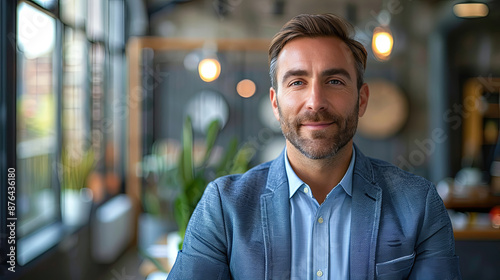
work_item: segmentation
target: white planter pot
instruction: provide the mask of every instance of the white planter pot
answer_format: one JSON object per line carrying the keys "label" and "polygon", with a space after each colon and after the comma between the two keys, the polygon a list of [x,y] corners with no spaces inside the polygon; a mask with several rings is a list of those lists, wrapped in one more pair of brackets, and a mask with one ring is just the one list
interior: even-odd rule
{"label": "white planter pot", "polygon": [[166,239],[166,245],[164,240],[162,243],[152,245],[148,247],[145,251],[148,256],[157,260],[158,260],[163,267],[166,271],[170,271],[172,267],[175,262],[178,253],[179,243],[182,240],[179,234],[176,230],[175,232],[171,232],[167,234]]}
{"label": "white planter pot", "polygon": [[178,231],[170,232],[167,236],[167,246],[166,250],[168,259],[171,264],[174,264],[179,250],[179,244],[181,241],[181,236],[180,236]]}
{"label": "white planter pot", "polygon": [[164,280],[168,277],[168,273],[166,273],[162,272],[157,271],[150,273],[146,278],[146,280]]}
{"label": "white planter pot", "polygon": [[93,196],[91,190],[87,188],[85,188],[78,190],[64,190],[62,193],[61,202],[62,220],[65,225],[70,227],[74,227],[81,226],[88,222],[90,214],[92,204],[92,200]]}

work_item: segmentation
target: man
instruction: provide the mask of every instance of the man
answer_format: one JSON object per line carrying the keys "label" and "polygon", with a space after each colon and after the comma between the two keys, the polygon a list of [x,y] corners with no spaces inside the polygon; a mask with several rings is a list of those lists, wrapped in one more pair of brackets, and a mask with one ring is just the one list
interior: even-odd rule
{"label": "man", "polygon": [[352,38],[352,25],[332,14],[321,15],[300,15],[289,21],[273,39],[269,52],[271,81],[270,98],[274,112],[286,139],[286,148],[276,160],[258,166],[244,174],[220,178],[209,184],[189,223],[183,246],[168,279],[460,279],[458,259],[455,255],[453,232],[446,210],[433,185],[424,179],[403,171],[388,163],[365,157],[353,144],[358,118],[364,115],[370,92],[363,79],[367,53],[363,46]]}

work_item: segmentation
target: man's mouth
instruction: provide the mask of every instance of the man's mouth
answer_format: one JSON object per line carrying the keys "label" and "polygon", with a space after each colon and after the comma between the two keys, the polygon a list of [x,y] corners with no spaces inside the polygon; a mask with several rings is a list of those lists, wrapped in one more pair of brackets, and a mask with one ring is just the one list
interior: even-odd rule
{"label": "man's mouth", "polygon": [[313,130],[318,130],[325,129],[335,123],[332,121],[324,122],[326,121],[322,121],[320,122],[304,122],[300,125],[303,127]]}

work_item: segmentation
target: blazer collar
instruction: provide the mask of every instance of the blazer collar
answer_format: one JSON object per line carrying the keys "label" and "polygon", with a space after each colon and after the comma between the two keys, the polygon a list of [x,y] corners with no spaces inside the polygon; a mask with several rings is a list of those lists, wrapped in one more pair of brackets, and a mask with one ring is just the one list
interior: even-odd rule
{"label": "blazer collar", "polygon": [[358,147],[354,144],[354,148],[356,152],[356,158],[354,170],[354,173],[361,177],[364,181],[369,182],[373,182],[374,180],[374,173],[372,165],[369,159],[360,151]]}
{"label": "blazer collar", "polygon": [[[287,187],[288,186],[288,182],[286,174],[285,162],[284,160],[285,148],[276,159],[272,161],[269,169],[268,178],[267,182],[266,189],[272,192],[276,191],[284,185]],[[288,188],[286,191],[288,192]]]}

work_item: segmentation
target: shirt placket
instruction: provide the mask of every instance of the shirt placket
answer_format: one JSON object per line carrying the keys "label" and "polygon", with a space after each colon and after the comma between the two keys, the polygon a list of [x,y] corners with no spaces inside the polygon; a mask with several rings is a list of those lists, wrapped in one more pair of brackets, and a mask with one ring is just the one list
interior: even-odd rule
{"label": "shirt placket", "polygon": [[319,207],[313,225],[312,241],[313,245],[312,251],[313,263],[313,279],[317,279],[320,280],[329,278],[328,273],[329,251],[329,220],[324,210],[323,211],[324,207]]}

